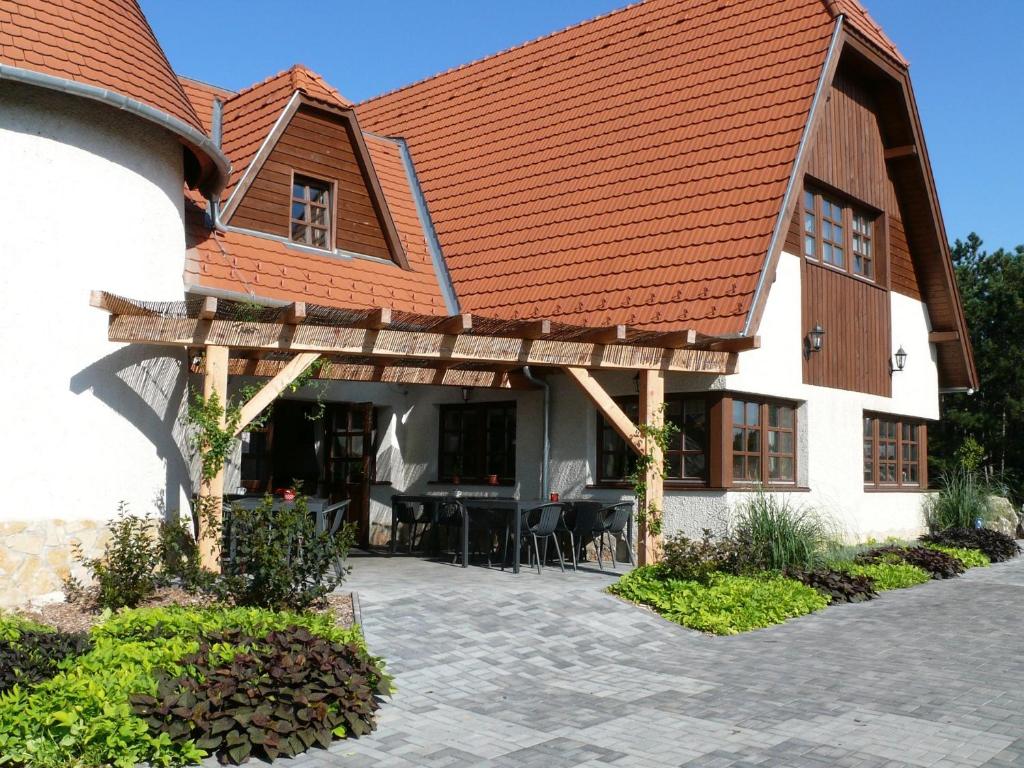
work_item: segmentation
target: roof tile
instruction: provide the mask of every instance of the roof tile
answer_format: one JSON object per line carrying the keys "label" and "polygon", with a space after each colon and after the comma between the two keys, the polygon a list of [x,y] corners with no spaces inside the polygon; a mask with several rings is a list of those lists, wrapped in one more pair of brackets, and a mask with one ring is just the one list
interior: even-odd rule
{"label": "roof tile", "polygon": [[79,0],[69,7],[62,7],[46,0],[19,0],[0,4],[0,21],[3,25],[4,40],[0,44],[0,63],[27,68],[45,74],[110,90],[139,101],[176,118],[199,130],[200,122],[137,3],[133,0]]}
{"label": "roof tile", "polygon": [[711,334],[741,330],[767,250],[834,24],[821,0],[649,0],[362,103],[356,108],[366,129],[406,138],[463,309],[501,317],[550,317],[582,324],[625,322],[657,329],[686,325]]}

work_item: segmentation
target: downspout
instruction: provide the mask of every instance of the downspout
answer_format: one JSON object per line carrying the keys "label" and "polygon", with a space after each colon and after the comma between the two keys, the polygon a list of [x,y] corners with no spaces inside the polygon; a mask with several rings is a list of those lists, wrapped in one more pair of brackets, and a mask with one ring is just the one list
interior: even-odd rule
{"label": "downspout", "polygon": [[530,382],[543,390],[543,430],[542,463],[541,481],[542,499],[548,499],[550,494],[549,479],[549,465],[550,449],[549,430],[550,408],[550,386],[545,380],[535,377],[532,373],[529,366],[524,366],[522,370],[525,378]]}
{"label": "downspout", "polygon": [[[222,121],[223,105],[220,99],[215,97],[212,104],[211,125],[211,141],[218,150],[221,150],[222,136]],[[208,204],[208,212],[213,228],[219,230],[223,229],[219,219],[219,206],[220,198],[219,194],[210,197]]]}
{"label": "downspout", "polygon": [[798,181],[797,175],[802,165],[804,155],[812,139],[811,132],[814,125],[814,118],[830,84],[827,78],[833,58],[839,53],[844,17],[841,13],[836,18],[836,22],[810,109],[808,120],[801,138],[792,170],[786,188],[781,208],[766,256],[765,264],[761,271],[743,330],[741,336],[751,335],[755,309],[764,290],[770,260],[788,223],[784,217]]}

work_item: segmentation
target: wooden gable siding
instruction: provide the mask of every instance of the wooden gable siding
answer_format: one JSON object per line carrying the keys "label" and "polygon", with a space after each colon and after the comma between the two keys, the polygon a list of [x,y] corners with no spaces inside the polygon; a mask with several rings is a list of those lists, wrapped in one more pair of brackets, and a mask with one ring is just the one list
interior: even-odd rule
{"label": "wooden gable siding", "polygon": [[[889,288],[906,292],[916,289],[895,189],[886,164],[883,136],[879,125],[877,101],[863,79],[839,66],[808,156],[806,170],[810,183],[832,189],[856,202],[882,212],[875,229],[875,283],[865,281],[816,263],[802,262],[802,312],[804,332],[819,322],[826,332],[822,351],[804,357],[803,378],[805,383],[885,396],[890,396],[891,316]],[[797,205],[786,239],[787,250],[802,256],[802,205]]]}
{"label": "wooden gable siding", "polygon": [[335,184],[334,225],[334,246],[339,249],[391,260],[382,224],[368,189],[369,184],[357,160],[350,124],[336,116],[303,106],[295,114],[239,203],[230,220],[231,225],[288,238],[289,234],[290,183],[293,172],[331,182]]}
{"label": "wooden gable siding", "polygon": [[819,323],[826,331],[821,351],[804,354],[803,379],[805,383],[891,397],[891,380],[889,366],[891,354],[891,324],[889,294],[885,289],[848,276],[833,269],[804,260],[802,267],[802,326],[807,330]]}
{"label": "wooden gable siding", "polygon": [[922,297],[915,268],[911,256],[906,234],[903,223],[900,219],[893,217],[888,220],[888,242],[890,285],[892,290],[920,301]]}

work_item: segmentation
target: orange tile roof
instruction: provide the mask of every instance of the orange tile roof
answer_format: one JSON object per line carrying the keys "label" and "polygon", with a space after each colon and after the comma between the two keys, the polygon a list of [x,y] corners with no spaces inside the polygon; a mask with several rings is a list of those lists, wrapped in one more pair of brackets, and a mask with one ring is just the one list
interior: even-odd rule
{"label": "orange tile roof", "polygon": [[842,14],[850,26],[857,32],[883,53],[903,67],[907,67],[908,63],[896,46],[869,14],[858,0],[827,0],[831,3],[830,10],[835,14]]}
{"label": "orange tile roof", "polygon": [[232,162],[232,176],[221,198],[227,200],[246,170],[294,93],[299,90],[309,98],[339,108],[349,108],[353,104],[324,81],[322,77],[301,65],[296,65],[240,91],[225,101],[223,110],[222,147]]}
{"label": "orange tile roof", "polygon": [[193,128],[201,130],[200,122],[138,4],[133,0],[77,0],[61,2],[50,0],[0,0],[0,63],[106,89],[134,99],[182,121]]}
{"label": "orange tile roof", "polygon": [[444,299],[438,284],[399,149],[393,140],[366,135],[366,144],[408,259],[409,271],[379,259],[343,258],[292,247],[279,240],[232,231],[214,234],[203,224],[202,210],[186,201],[186,212],[189,249],[186,261],[186,284],[289,301],[304,300],[321,304],[356,308],[389,307],[422,314],[447,315]]}
{"label": "orange tile roof", "polygon": [[741,332],[760,275],[835,23],[820,0],[649,0],[365,102],[356,108],[365,129],[406,137],[463,310],[504,317],[538,316],[591,325],[628,323],[650,328],[691,327],[706,333]]}
{"label": "orange tile roof", "polygon": [[201,122],[203,129],[208,135],[212,134],[212,123],[213,103],[215,99],[219,99],[222,103],[233,96],[235,92],[206,83],[179,75],[178,77],[186,94]]}

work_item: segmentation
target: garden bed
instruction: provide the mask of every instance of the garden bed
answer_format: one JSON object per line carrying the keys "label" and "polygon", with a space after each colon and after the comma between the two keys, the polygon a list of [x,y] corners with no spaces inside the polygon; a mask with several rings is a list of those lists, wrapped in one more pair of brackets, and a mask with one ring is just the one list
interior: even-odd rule
{"label": "garden bed", "polygon": [[375,713],[389,688],[382,661],[368,654],[359,628],[339,626],[334,610],[296,612],[249,608],[167,606],[129,609],[100,616],[87,633],[66,633],[11,615],[0,617],[0,754],[14,766],[134,766],[143,762],[167,766],[192,764],[213,753],[223,762],[240,763],[255,755],[270,760],[329,745],[333,740],[365,734],[375,728]]}
{"label": "garden bed", "polygon": [[679,536],[666,540],[663,562],[633,570],[607,589],[610,593],[651,609],[682,626],[714,634],[728,635],[766,627],[843,602],[861,602],[877,598],[880,592],[911,587],[936,579],[956,578],[968,568],[981,567],[1016,556],[1020,550],[1013,538],[989,529],[950,528],[922,537],[921,541],[849,546],[838,545],[827,524],[812,510],[796,508],[763,494],[757,494],[739,511],[737,527],[730,535],[714,538],[708,530],[700,541]]}

